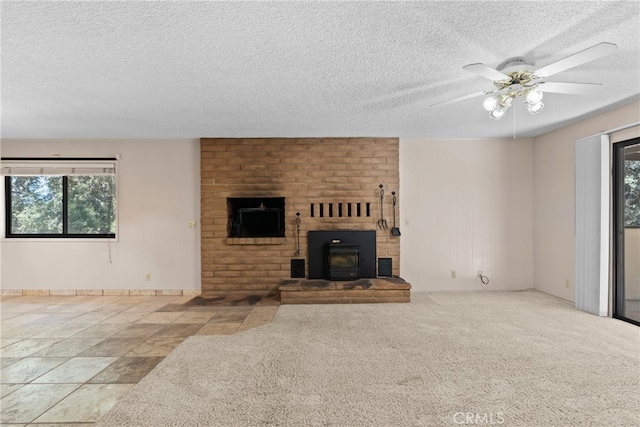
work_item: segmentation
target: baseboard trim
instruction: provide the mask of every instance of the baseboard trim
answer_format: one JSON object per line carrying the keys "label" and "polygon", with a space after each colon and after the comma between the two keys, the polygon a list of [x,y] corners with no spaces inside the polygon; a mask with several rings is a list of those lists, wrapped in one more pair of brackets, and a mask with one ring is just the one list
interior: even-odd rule
{"label": "baseboard trim", "polygon": [[1,289],[0,296],[195,296],[199,296],[202,290],[156,289],[133,289],[129,290],[125,289],[94,289],[60,290],[29,290],[11,289],[7,290]]}

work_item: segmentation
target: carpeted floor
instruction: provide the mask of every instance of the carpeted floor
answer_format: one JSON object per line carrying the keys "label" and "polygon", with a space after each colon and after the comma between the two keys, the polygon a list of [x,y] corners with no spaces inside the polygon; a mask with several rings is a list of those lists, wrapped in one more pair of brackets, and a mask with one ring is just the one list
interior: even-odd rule
{"label": "carpeted floor", "polygon": [[272,324],[231,336],[195,336],[186,340],[98,422],[97,426],[452,426],[460,425],[549,426],[637,426],[640,419],[640,333],[638,327],[614,319],[597,317],[574,309],[571,304],[536,291],[513,292],[446,293],[412,294],[412,304],[386,304],[281,306]]}

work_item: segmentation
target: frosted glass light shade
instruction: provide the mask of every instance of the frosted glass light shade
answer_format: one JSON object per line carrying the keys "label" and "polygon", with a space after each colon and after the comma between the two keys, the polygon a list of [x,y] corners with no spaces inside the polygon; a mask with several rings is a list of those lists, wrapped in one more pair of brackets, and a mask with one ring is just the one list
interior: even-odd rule
{"label": "frosted glass light shade", "polygon": [[527,110],[532,114],[536,114],[540,112],[543,108],[545,103],[539,102],[535,103],[526,103]]}
{"label": "frosted glass light shade", "polygon": [[506,106],[499,105],[490,113],[490,117],[494,119],[499,120],[505,113],[508,107]]}
{"label": "frosted glass light shade", "polygon": [[531,90],[526,93],[525,98],[527,103],[530,104],[536,104],[540,102],[542,100],[543,96],[543,92],[542,92],[538,90]]}
{"label": "frosted glass light shade", "polygon": [[493,111],[496,107],[498,105],[498,101],[497,96],[492,96],[487,98],[486,98],[484,102],[483,103],[483,107],[488,111]]}

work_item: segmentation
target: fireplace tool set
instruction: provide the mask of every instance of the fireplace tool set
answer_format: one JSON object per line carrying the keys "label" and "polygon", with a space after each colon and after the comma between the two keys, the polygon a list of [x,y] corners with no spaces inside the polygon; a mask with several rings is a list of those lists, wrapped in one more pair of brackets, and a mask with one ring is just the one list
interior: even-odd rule
{"label": "fireplace tool set", "polygon": [[380,191],[379,189],[380,204],[381,214],[380,218],[377,223],[379,229],[386,229],[388,228],[386,220],[384,220],[383,208],[384,204],[384,195],[383,184],[379,184]]}
{"label": "fireplace tool set", "polygon": [[299,212],[297,212],[295,221],[296,225],[297,242],[295,255],[293,256],[300,257],[300,225],[301,221]]}
{"label": "fireplace tool set", "polygon": [[393,212],[393,226],[391,232],[393,236],[400,236],[401,234],[399,229],[396,225],[396,203],[397,201],[396,196],[396,192],[392,190],[392,194]]}
{"label": "fireplace tool set", "polygon": [[[379,184],[379,189],[380,205],[381,213],[380,218],[377,222],[378,228],[386,230],[388,227],[387,222],[384,218],[384,193],[383,184]],[[394,236],[400,236],[401,234],[399,229],[396,225],[396,208],[397,200],[395,191],[392,191],[393,217],[393,226],[390,233]]]}

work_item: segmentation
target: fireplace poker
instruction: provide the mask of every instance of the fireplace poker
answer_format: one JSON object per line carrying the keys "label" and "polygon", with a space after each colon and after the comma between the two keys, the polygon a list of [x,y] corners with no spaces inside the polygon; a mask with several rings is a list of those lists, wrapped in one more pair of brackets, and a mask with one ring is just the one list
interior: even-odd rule
{"label": "fireplace poker", "polygon": [[300,257],[300,224],[301,220],[299,211],[296,214],[296,221],[295,219],[296,224],[297,242],[295,257]]}
{"label": "fireplace poker", "polygon": [[384,207],[383,203],[384,199],[384,195],[383,184],[379,184],[380,192],[379,190],[380,196],[380,200],[381,214],[380,218],[377,223],[379,229],[388,229],[387,223],[384,219],[383,213]]}

